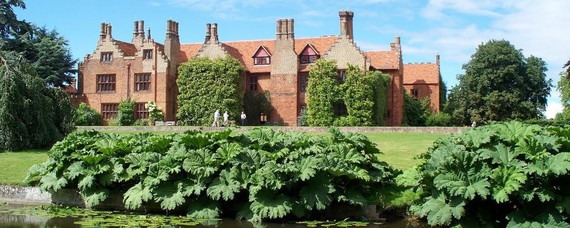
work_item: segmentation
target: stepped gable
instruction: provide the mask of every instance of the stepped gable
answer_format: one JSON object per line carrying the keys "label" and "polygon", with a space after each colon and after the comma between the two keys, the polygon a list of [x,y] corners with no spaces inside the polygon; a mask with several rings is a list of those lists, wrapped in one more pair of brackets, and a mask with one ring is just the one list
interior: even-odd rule
{"label": "stepped gable", "polygon": [[409,63],[404,65],[404,84],[413,84],[419,81],[428,84],[439,84],[439,68],[437,64],[431,63]]}
{"label": "stepped gable", "polygon": [[364,52],[365,56],[369,60],[372,67],[379,70],[395,70],[399,69],[400,64],[398,53],[395,51],[367,51],[369,52]]}
{"label": "stepped gable", "polygon": [[137,49],[134,44],[118,40],[113,40],[125,57],[126,56],[135,56]]}

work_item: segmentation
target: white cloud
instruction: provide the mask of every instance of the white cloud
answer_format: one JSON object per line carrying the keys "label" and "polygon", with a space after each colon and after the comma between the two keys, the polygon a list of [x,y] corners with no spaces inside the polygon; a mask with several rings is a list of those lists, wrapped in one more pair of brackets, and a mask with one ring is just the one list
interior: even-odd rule
{"label": "white cloud", "polygon": [[557,102],[549,102],[547,105],[545,114],[546,118],[551,119],[555,117],[557,113],[559,113],[563,111],[563,107],[561,103]]}

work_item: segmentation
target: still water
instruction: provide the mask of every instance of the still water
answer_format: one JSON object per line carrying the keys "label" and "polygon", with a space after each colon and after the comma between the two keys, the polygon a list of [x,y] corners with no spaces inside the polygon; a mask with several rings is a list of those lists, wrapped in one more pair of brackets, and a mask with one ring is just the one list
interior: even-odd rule
{"label": "still water", "polygon": [[[355,227],[378,228],[426,227],[428,227],[424,224],[403,219],[384,223],[337,223],[332,222],[326,223],[301,224],[295,223],[265,223],[255,225],[249,222],[226,219],[212,221],[184,222],[179,222],[186,219],[182,217],[167,216],[160,216],[156,219],[155,216],[138,214],[134,215],[126,215],[107,212],[98,212],[84,213],[71,217],[54,217],[53,212],[49,215],[43,212],[37,213],[39,211],[29,208],[38,208],[30,206],[0,204],[0,227],[4,228],[37,227],[45,228],[58,227],[62,228],[83,227],[119,227],[124,226],[133,227],[133,221],[142,218],[154,222],[147,225],[135,225],[134,227],[207,227],[230,228],[254,228],[258,227],[271,228],[294,228],[317,227]],[[113,220],[113,223],[97,222],[104,220]]]}

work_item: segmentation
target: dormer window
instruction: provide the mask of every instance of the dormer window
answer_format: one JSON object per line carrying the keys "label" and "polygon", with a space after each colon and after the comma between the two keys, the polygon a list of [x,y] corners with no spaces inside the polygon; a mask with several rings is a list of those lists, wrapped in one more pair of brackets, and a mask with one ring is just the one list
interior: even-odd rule
{"label": "dormer window", "polygon": [[269,53],[269,52],[264,46],[260,46],[253,57],[254,63],[254,65],[269,65],[271,62],[271,56]]}
{"label": "dormer window", "polygon": [[143,59],[145,60],[154,58],[153,57],[153,50],[151,49],[144,49],[143,52]]}
{"label": "dormer window", "polygon": [[319,59],[319,55],[318,53],[311,44],[308,44],[302,52],[300,56],[300,60],[301,64],[310,64],[315,62]]}
{"label": "dormer window", "polygon": [[101,62],[111,62],[113,59],[113,52],[102,52],[101,55]]}

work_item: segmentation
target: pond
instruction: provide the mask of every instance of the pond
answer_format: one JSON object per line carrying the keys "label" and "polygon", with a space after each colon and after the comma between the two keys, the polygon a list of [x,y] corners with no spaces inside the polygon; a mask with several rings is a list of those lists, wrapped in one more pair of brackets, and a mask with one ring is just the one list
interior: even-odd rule
{"label": "pond", "polygon": [[196,227],[241,228],[255,227],[274,228],[336,227],[398,228],[403,227],[428,227],[424,224],[403,219],[386,223],[372,222],[353,222],[341,221],[331,222],[265,223],[255,225],[249,222],[232,220],[230,219],[195,221],[179,216],[170,216],[139,214],[103,211],[96,211],[74,208],[50,206],[28,206],[4,204],[0,203],[0,227],[6,228],[7,227],[119,227],[123,226],[134,227]]}

